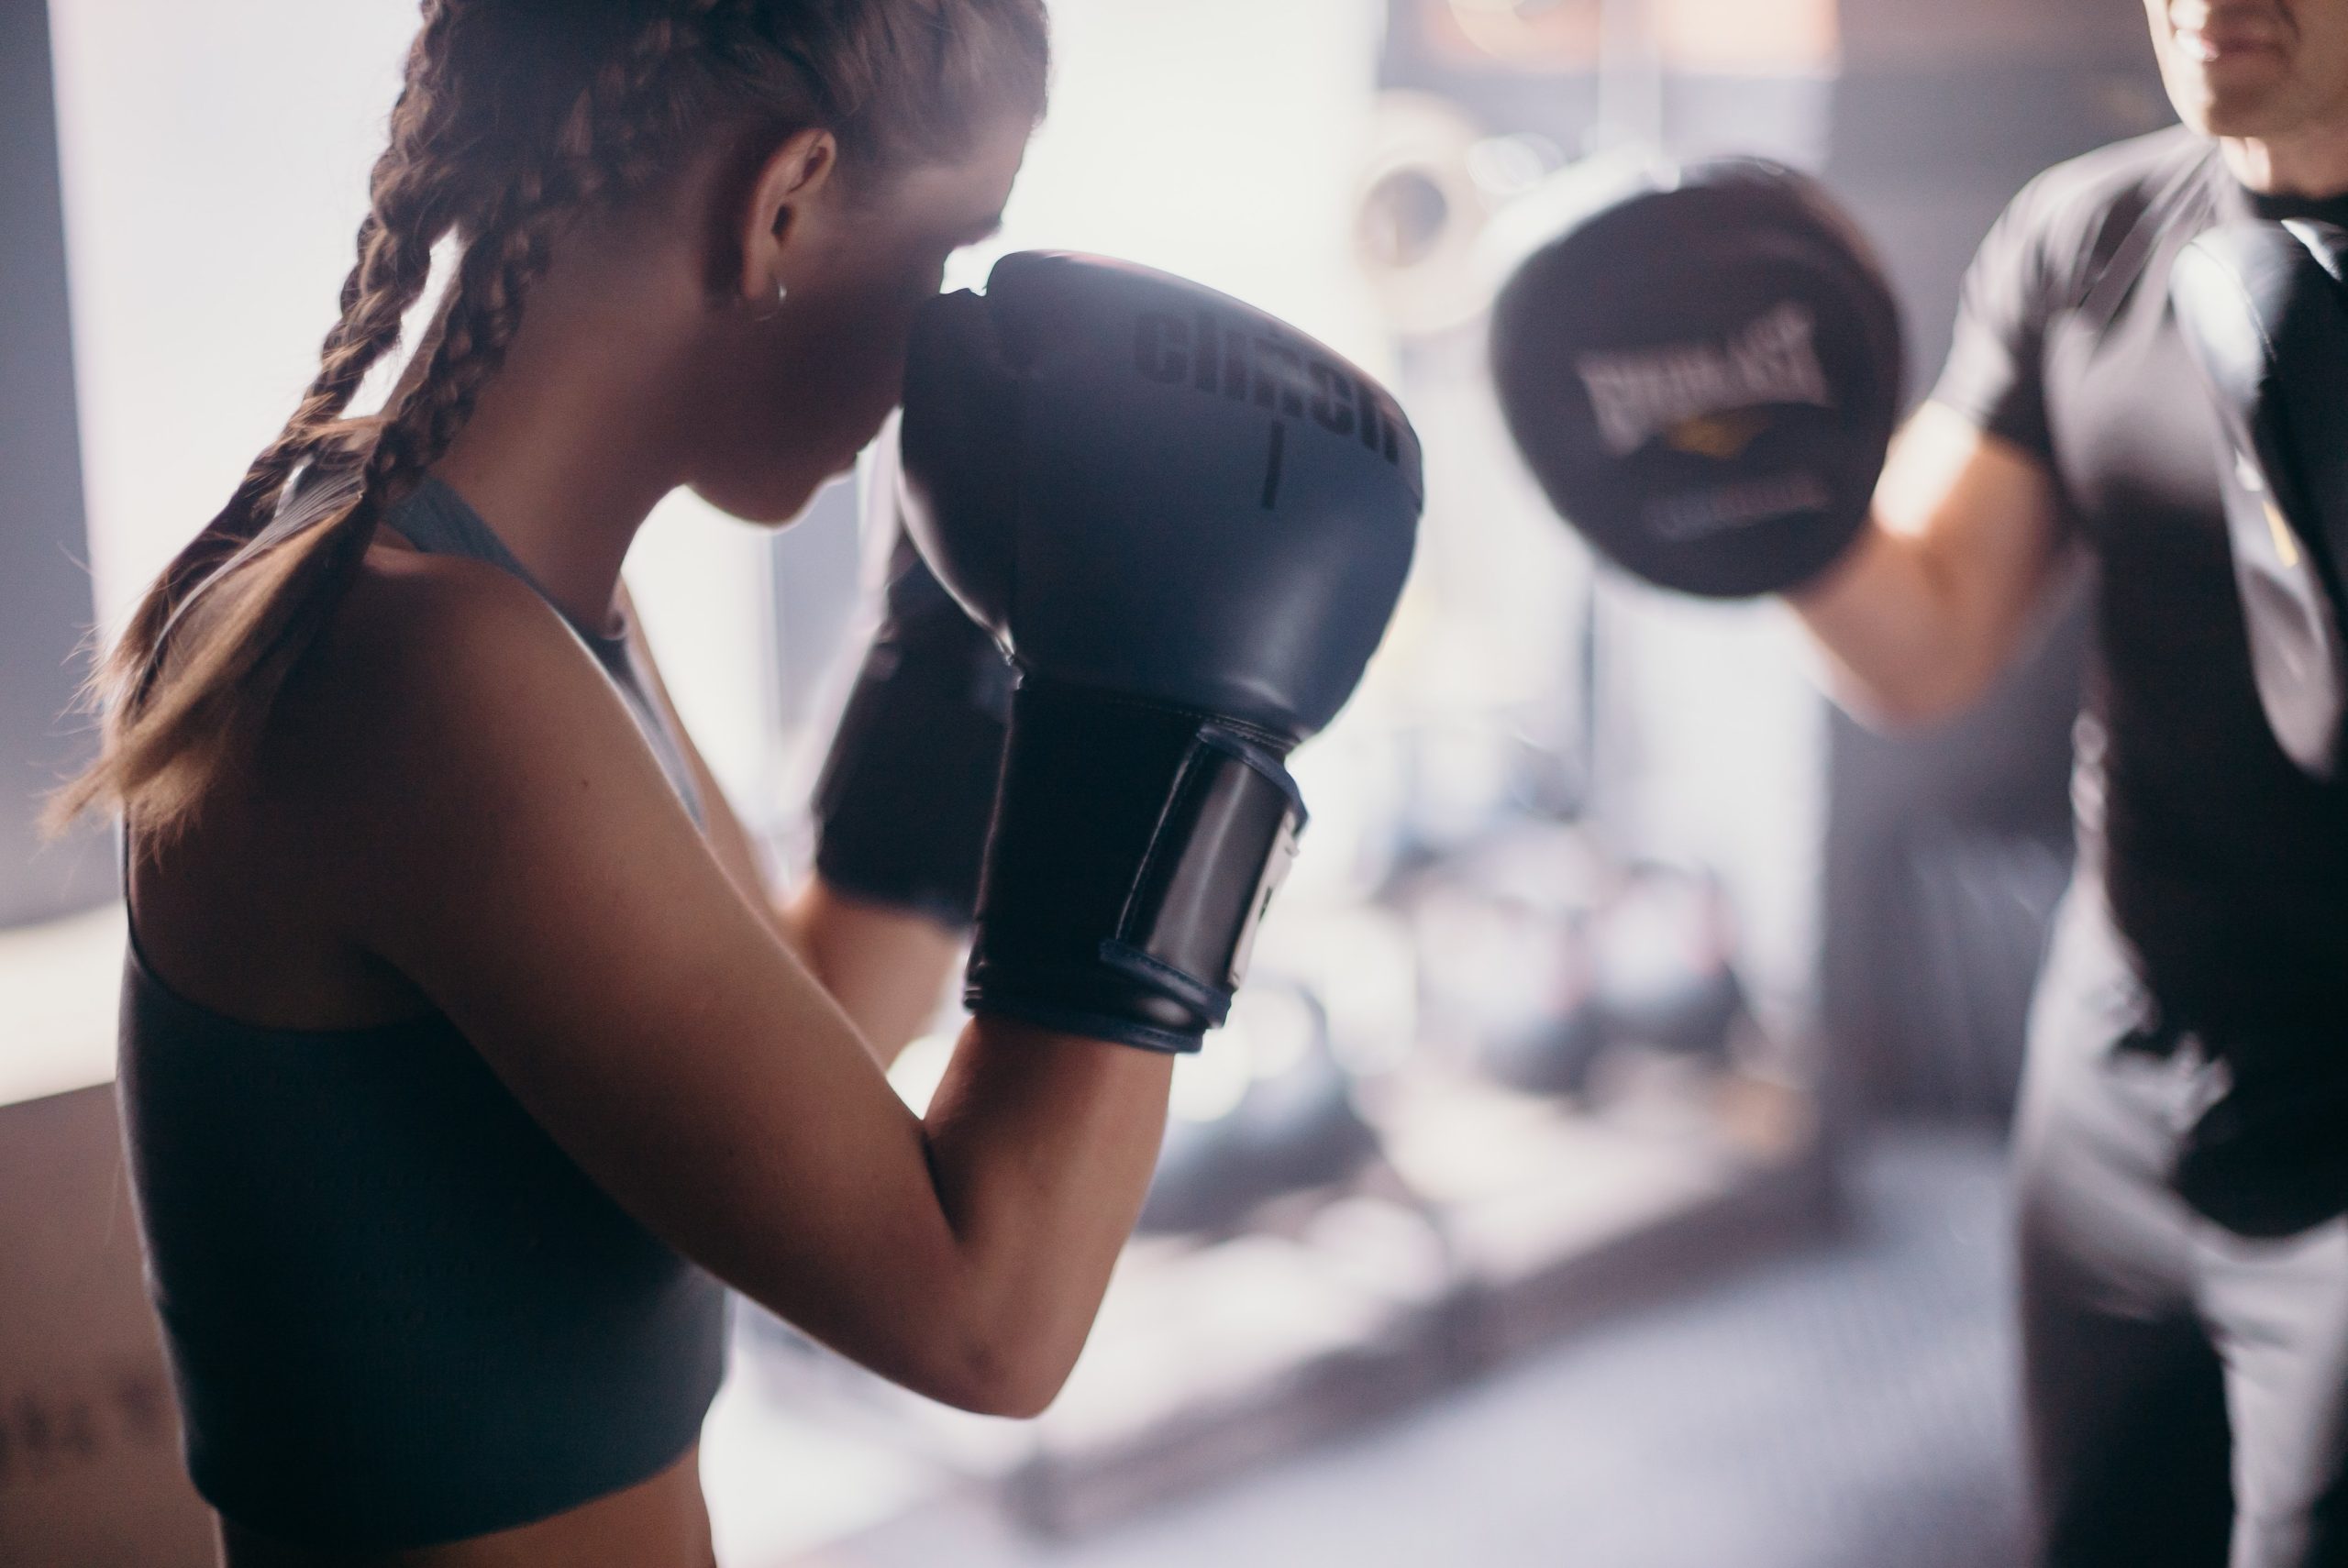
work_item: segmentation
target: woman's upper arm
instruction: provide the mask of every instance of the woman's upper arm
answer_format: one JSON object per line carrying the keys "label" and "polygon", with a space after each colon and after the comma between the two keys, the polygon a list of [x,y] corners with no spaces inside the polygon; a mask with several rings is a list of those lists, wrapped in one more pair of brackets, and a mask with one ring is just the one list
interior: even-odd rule
{"label": "woman's upper arm", "polygon": [[649,681],[652,694],[680,744],[702,799],[706,823],[704,836],[720,865],[746,899],[763,915],[777,917],[777,902],[754,844],[677,710],[628,592],[623,584],[621,593],[633,656]]}
{"label": "woman's upper arm", "polygon": [[616,1199],[686,1254],[883,1372],[904,1327],[889,1321],[884,1301],[913,1281],[948,1282],[954,1240],[930,1180],[920,1125],[896,1098],[848,1020],[737,890],[705,845],[603,678],[550,616],[475,602],[482,594],[421,594],[397,619],[405,624],[349,659],[366,718],[340,767],[337,830],[351,848],[348,898],[361,940],[440,1006],[538,1121]]}
{"label": "woman's upper arm", "polygon": [[787,902],[776,900],[753,844],[675,709],[648,639],[630,611],[634,651],[682,745],[703,798],[707,842],[730,878],[851,1020],[881,1065],[891,1064],[932,1019],[963,947],[961,935],[922,915],[847,899],[812,877]]}

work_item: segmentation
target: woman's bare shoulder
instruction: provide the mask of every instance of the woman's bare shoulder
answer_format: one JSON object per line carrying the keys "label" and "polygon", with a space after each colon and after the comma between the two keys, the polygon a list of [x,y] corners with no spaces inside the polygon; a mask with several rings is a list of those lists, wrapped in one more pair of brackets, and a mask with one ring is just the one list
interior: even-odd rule
{"label": "woman's bare shoulder", "polygon": [[379,546],[368,557],[286,688],[272,723],[271,770],[306,793],[375,812],[389,800],[422,805],[447,786],[525,788],[545,766],[634,734],[618,708],[594,662],[554,610],[528,585],[492,564]]}
{"label": "woman's bare shoulder", "polygon": [[428,697],[442,679],[515,659],[533,660],[578,652],[557,613],[528,585],[493,563],[380,545],[371,551],[321,634],[312,662],[328,679],[398,685]]}

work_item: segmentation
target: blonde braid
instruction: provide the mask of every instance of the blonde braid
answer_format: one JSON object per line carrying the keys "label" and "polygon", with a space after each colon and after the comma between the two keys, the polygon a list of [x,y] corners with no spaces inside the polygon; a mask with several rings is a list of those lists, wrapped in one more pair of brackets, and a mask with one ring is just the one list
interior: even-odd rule
{"label": "blonde braid", "polygon": [[522,320],[528,292],[547,269],[557,235],[579,212],[621,192],[638,188],[658,171],[643,135],[646,101],[674,56],[705,42],[697,26],[737,0],[688,0],[678,13],[659,15],[640,30],[623,57],[602,66],[565,115],[545,165],[523,171],[466,248],[426,370],[376,437],[362,474],[358,512],[394,506],[449,447],[469,420],[482,392],[501,370]]}

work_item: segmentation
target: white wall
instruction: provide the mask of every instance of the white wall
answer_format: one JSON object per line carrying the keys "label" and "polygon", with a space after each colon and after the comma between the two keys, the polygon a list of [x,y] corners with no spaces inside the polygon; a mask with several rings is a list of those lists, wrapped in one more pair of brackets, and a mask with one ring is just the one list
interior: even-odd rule
{"label": "white wall", "polygon": [[1122,256],[1194,278],[1279,315],[1347,353],[1377,359],[1383,343],[1368,296],[1351,264],[1354,185],[1369,135],[1375,61],[1385,6],[1375,0],[1054,0],[1057,59],[1051,113],[1031,150],[999,248],[1064,247]]}
{"label": "white wall", "polygon": [[103,605],[115,613],[227,496],[252,455],[278,431],[314,368],[365,202],[365,174],[378,149],[415,6],[402,0],[215,0],[200,6],[165,0],[52,0],[77,361],[94,562]]}

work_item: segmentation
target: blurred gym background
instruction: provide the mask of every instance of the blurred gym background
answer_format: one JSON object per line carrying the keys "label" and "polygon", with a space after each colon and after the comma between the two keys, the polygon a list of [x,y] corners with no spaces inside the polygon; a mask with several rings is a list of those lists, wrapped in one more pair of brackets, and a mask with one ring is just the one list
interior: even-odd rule
{"label": "blurred gym background", "polygon": [[[2008,1563],[2021,1529],[2000,1149],[2046,915],[2068,872],[2067,769],[2081,637],[2066,613],[1985,710],[1940,734],[1887,741],[1830,712],[1779,611],[1673,602],[1594,569],[1516,466],[1483,383],[1484,304],[1512,232],[1589,159],[1754,150],[1820,171],[1866,223],[1907,302],[1914,391],[1938,368],[1962,266],[2006,197],[2043,165],[2168,118],[2133,0],[1058,0],[1056,100],[994,250],[1062,246],[1143,259],[1276,311],[1382,372],[1428,442],[1431,504],[1414,585],[1366,690],[1300,769],[1315,821],[1234,1024],[1182,1071],[1159,1185],[1085,1360],[1059,1406],[1031,1428],[951,1416],[894,1393],[748,1309],[704,1459],[726,1565],[1600,1562],[1610,1568]],[[35,802],[90,744],[72,702],[87,642],[226,493],[307,378],[415,19],[414,0],[0,0],[0,1563],[177,1565],[205,1561],[137,1273],[108,1087],[122,922],[105,836],[41,845]],[[779,538],[731,525],[681,497],[647,531],[629,575],[688,723],[783,868],[803,852],[801,810],[850,637],[858,555],[854,485],[843,480]],[[900,1088],[918,1101],[943,1045],[909,1053]]]}

